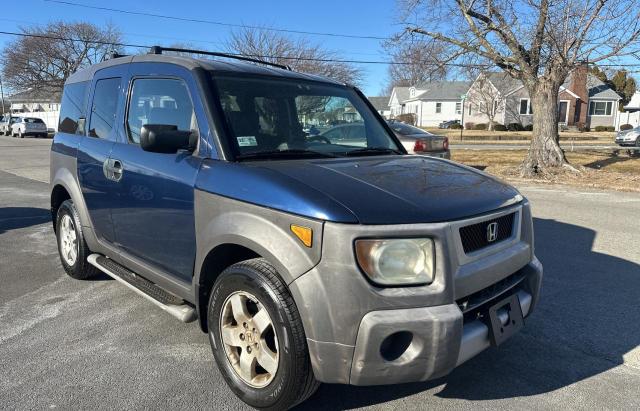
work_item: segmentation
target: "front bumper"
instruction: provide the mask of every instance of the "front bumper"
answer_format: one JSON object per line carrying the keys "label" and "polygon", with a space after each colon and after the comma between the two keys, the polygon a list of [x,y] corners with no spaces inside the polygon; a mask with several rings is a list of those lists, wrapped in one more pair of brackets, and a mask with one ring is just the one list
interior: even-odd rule
{"label": "front bumper", "polygon": [[[428,380],[440,377],[449,373],[457,366],[467,361],[491,346],[489,328],[482,319],[466,320],[457,303],[442,306],[394,310],[373,311],[365,315],[360,325],[350,375],[350,385],[376,385],[402,383]],[[527,317],[532,310],[533,296],[538,294],[542,273],[542,266],[537,261],[524,268],[527,272],[527,282],[511,292],[518,295],[523,316]],[[505,294],[487,301],[485,308],[505,295]],[[500,318],[504,325],[509,318],[505,313]],[[533,282],[535,288],[533,292],[529,282]]]}
{"label": "front bumper", "polygon": [[[469,310],[483,310],[509,295],[518,292],[523,316],[529,315],[537,304],[542,280],[542,266],[533,253],[533,234],[529,206],[525,204],[499,212],[504,213],[516,212],[521,223],[515,226],[512,237],[483,251],[467,254],[461,251],[456,233],[458,226],[475,222],[475,218],[459,222],[398,226],[368,226],[325,224],[322,258],[318,265],[289,285],[303,321],[312,364],[316,378],[321,382],[360,385],[388,384],[427,380],[446,375],[457,366],[490,346],[488,327]],[[368,283],[353,261],[352,241],[362,236],[363,229],[368,236],[385,237],[391,231],[397,236],[411,236],[424,235],[436,239],[436,274],[434,282],[428,286],[383,288]],[[517,276],[519,281],[495,294],[493,289]]]}
{"label": "front bumper", "polygon": [[624,135],[622,136],[617,136],[615,140],[615,144],[617,144],[621,146],[635,146],[637,141],[638,137],[637,135],[629,136]]}

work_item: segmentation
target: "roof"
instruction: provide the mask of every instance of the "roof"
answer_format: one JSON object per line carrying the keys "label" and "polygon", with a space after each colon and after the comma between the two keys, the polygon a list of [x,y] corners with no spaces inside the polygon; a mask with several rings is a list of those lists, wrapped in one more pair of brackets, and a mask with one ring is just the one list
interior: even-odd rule
{"label": "roof", "polygon": [[389,104],[390,96],[369,96],[371,97],[367,97],[376,110],[380,111],[389,109]]}
{"label": "roof", "polygon": [[27,102],[59,102],[62,94],[58,91],[50,92],[46,92],[42,90],[35,90],[31,89],[31,90],[22,91],[9,96],[6,99],[12,103]]}
{"label": "roof", "polygon": [[504,72],[483,72],[484,76],[489,80],[498,91],[503,96],[512,92],[522,87],[523,83],[519,80],[512,77]]}
{"label": "roof", "polygon": [[[489,80],[498,90],[502,95],[506,95],[524,86],[520,80],[515,79],[503,72],[485,72],[484,74]],[[591,73],[589,73],[587,77],[587,82],[588,94],[590,99],[609,99],[616,100],[621,98],[615,91]],[[569,75],[562,86],[565,90],[570,91],[570,83],[571,79]]]}
{"label": "roof", "polygon": [[244,62],[237,60],[206,60],[172,55],[142,54],[143,55],[127,56],[111,59],[88,67],[73,74],[67,79],[67,83],[73,83],[91,80],[94,74],[99,70],[109,67],[126,64],[143,62],[148,63],[165,63],[177,65],[190,70],[200,68],[221,73],[238,73],[259,75],[304,80],[310,80],[343,85],[343,83],[322,76],[287,70],[255,63]]}
{"label": "roof", "polygon": [[392,95],[395,93],[399,102],[401,103],[408,99],[409,97],[409,91],[410,87],[397,86],[393,88]]}
{"label": "roof", "polygon": [[408,100],[460,100],[462,95],[467,93],[472,83],[468,81],[439,81],[437,82],[428,82],[420,83],[414,87],[418,90],[424,90],[420,92],[421,93]]}
{"label": "roof", "polygon": [[587,78],[587,86],[590,99],[610,99],[617,100],[623,98],[619,95],[611,88],[594,75],[589,74]]}

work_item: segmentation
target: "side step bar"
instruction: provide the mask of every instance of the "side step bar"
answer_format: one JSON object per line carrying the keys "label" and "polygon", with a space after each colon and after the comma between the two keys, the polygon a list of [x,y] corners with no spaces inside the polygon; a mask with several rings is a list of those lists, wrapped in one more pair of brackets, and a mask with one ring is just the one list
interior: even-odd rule
{"label": "side step bar", "polygon": [[[197,318],[195,308],[183,303],[176,297],[171,295],[154,284],[128,270],[114,261],[107,258],[99,254],[92,254],[86,259],[90,264],[96,267],[114,279],[148,300],[160,308],[181,321],[187,323],[195,321]],[[148,290],[159,298],[156,298],[143,290]]]}

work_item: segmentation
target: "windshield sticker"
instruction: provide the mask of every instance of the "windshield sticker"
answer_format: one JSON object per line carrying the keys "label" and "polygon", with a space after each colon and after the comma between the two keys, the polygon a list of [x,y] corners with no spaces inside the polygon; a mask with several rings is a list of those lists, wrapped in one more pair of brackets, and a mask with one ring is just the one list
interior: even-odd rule
{"label": "windshield sticker", "polygon": [[255,136],[239,136],[237,137],[238,145],[241,147],[257,146],[257,142]]}

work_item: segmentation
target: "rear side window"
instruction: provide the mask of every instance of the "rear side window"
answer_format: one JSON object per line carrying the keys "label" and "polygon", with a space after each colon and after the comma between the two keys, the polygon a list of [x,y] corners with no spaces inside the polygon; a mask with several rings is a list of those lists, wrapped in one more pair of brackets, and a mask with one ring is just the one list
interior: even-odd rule
{"label": "rear side window", "polygon": [[85,111],[87,99],[87,91],[89,82],[79,82],[77,83],[67,84],[64,88],[61,104],[61,109],[58,128],[59,132],[74,134],[84,134],[84,127],[79,123],[79,119],[85,117]]}
{"label": "rear side window", "polygon": [[107,138],[111,131],[114,125],[121,82],[121,78],[111,78],[107,79],[101,79],[96,82],[93,99],[92,112],[89,127],[88,135],[92,137],[103,138]]}
{"label": "rear side window", "polygon": [[128,136],[131,142],[139,144],[141,127],[147,124],[160,125],[175,125],[179,131],[197,131],[197,124],[193,104],[186,85],[181,79],[146,79],[136,79],[133,83],[127,117]]}

